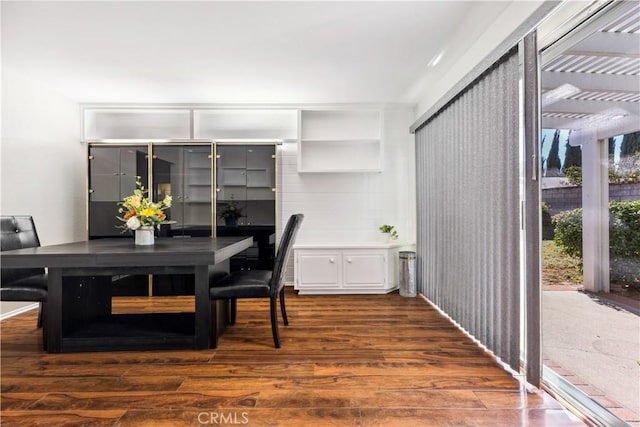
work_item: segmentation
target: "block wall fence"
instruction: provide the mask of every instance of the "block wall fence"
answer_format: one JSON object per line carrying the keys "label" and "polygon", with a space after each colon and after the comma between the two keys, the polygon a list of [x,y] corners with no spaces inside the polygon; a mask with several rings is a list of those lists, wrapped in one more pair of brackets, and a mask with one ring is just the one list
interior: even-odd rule
{"label": "block wall fence", "polygon": [[[548,188],[542,190],[542,201],[548,205],[551,216],[563,211],[571,210],[582,206],[582,187],[570,186],[564,187]],[[640,200],[640,183],[628,183],[624,184],[609,184],[609,199],[612,201],[635,200]],[[543,239],[553,239],[553,227],[550,222],[550,220],[543,217]]]}

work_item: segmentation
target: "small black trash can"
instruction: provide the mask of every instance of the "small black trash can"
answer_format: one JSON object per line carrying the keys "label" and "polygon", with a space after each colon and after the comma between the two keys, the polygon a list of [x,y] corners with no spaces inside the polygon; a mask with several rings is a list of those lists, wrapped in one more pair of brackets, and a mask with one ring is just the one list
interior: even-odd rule
{"label": "small black trash can", "polygon": [[402,297],[415,297],[417,293],[415,274],[416,253],[412,251],[401,251],[399,254],[399,292]]}

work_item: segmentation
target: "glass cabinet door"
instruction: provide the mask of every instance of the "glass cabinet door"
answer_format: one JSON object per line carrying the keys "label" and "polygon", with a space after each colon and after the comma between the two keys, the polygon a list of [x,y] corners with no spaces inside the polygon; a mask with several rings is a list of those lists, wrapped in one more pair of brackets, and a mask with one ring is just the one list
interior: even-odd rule
{"label": "glass cabinet door", "polygon": [[139,178],[144,187],[148,189],[148,157],[147,146],[142,150],[124,147],[120,149],[120,191],[119,200],[123,200],[127,196],[131,195],[136,187],[136,183]]}
{"label": "glass cabinet door", "polygon": [[212,178],[211,163],[212,145],[195,146],[173,145],[154,146],[153,153],[153,183],[155,200],[161,200],[168,195],[172,196],[172,207],[166,211],[169,219],[176,223],[163,227],[169,236],[210,236],[212,224]]}
{"label": "glass cabinet door", "polygon": [[90,150],[90,198],[91,202],[118,201],[120,196],[120,148],[114,147],[92,147]]}
{"label": "glass cabinet door", "polygon": [[[228,204],[233,203],[238,205],[244,215],[246,207],[244,203],[246,199],[247,191],[246,154],[246,146],[218,146],[217,151],[217,163],[216,168],[218,192],[217,191],[218,211],[219,214],[223,213]],[[244,223],[242,216],[238,223]]]}
{"label": "glass cabinet door", "polygon": [[164,212],[170,220],[176,223],[162,228],[171,236],[177,233],[182,235],[183,217],[183,202],[182,183],[183,171],[182,150],[182,146],[157,146],[153,145],[153,165],[152,170],[153,175],[152,179],[154,200],[162,200],[167,196],[172,196],[172,206]]}
{"label": "glass cabinet door", "polygon": [[246,155],[247,163],[246,161],[247,185],[246,191],[247,209],[247,224],[260,225],[275,225],[275,146],[253,146],[247,148]]}
{"label": "glass cabinet door", "polygon": [[118,202],[122,201],[124,197],[131,195],[136,187],[136,177],[140,177],[142,184],[146,187],[148,180],[148,169],[147,146],[98,146],[89,148],[89,238],[116,236],[121,235],[121,230],[117,227],[122,224],[117,218]]}
{"label": "glass cabinet door", "polygon": [[184,147],[184,188],[183,209],[184,233],[193,236],[211,236],[212,232],[212,203],[213,197],[212,174],[212,145],[205,146],[190,146]]}
{"label": "glass cabinet door", "polygon": [[[218,145],[217,149],[216,172],[217,176],[216,201],[217,236],[253,236],[255,245],[231,259],[231,270],[250,269],[271,269],[274,255],[275,227],[275,145]],[[233,215],[234,211],[241,216]]]}

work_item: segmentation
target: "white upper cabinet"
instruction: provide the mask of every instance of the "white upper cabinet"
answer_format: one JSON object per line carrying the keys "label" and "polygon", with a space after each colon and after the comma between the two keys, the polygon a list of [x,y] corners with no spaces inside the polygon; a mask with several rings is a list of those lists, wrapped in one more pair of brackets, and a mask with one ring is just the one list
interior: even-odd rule
{"label": "white upper cabinet", "polygon": [[94,108],[86,108],[83,113],[83,140],[136,140],[179,139],[191,139],[191,111],[186,109],[164,109],[156,108],[152,109]]}
{"label": "white upper cabinet", "polygon": [[83,140],[88,141],[119,140],[279,140],[296,140],[298,136],[298,109],[246,109],[194,108],[190,107],[174,108],[162,108],[92,107],[86,106],[83,110]]}
{"label": "white upper cabinet", "polygon": [[264,139],[295,140],[297,136],[297,110],[261,109],[195,109],[194,114],[194,138],[199,139],[212,139],[216,140],[233,139]]}
{"label": "white upper cabinet", "polygon": [[298,161],[298,172],[381,172],[383,156],[382,131],[382,122],[381,111],[377,110],[301,110],[300,115]]}

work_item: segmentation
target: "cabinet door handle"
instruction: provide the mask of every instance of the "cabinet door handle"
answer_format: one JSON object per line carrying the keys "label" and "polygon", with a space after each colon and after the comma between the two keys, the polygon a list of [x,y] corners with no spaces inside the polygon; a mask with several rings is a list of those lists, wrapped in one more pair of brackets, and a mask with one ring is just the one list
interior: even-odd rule
{"label": "cabinet door handle", "polygon": [[336,262],[335,261],[335,259],[334,258],[330,258],[329,262],[332,263]]}
{"label": "cabinet door handle", "polygon": [[350,259],[349,257],[347,260],[348,263],[351,263],[352,261],[351,257]]}

